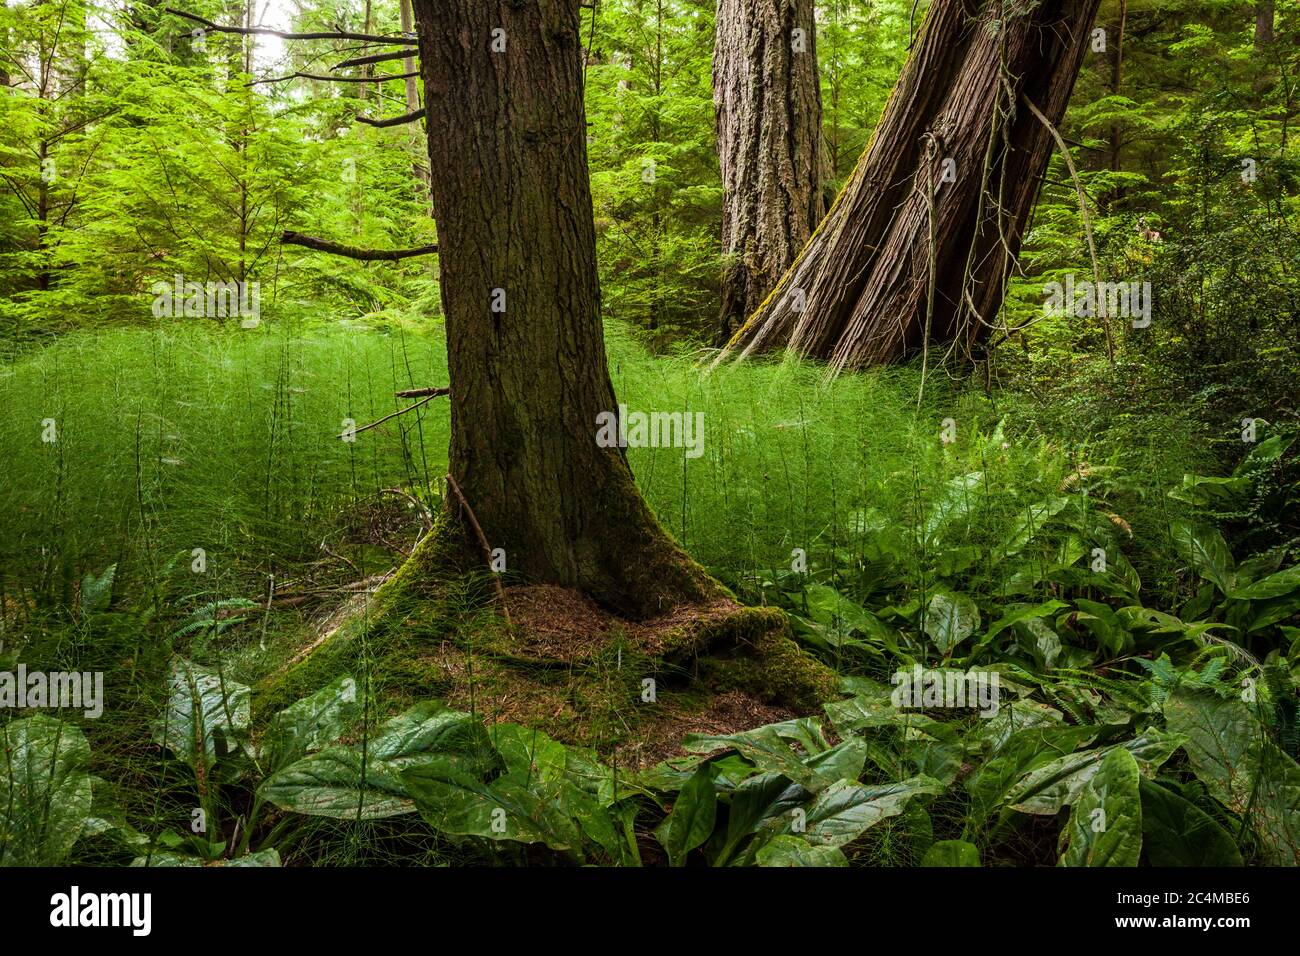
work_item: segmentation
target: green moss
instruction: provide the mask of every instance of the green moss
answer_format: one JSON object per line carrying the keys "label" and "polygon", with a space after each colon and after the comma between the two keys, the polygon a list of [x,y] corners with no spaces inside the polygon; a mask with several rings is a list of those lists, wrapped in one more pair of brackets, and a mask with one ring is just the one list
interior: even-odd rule
{"label": "green moss", "polygon": [[739,691],[749,694],[764,702],[781,704],[802,712],[815,712],[823,702],[838,698],[838,678],[830,668],[803,652],[787,634],[773,631],[765,634],[756,646],[738,648],[729,655],[705,658],[700,661],[700,680],[716,692]]}

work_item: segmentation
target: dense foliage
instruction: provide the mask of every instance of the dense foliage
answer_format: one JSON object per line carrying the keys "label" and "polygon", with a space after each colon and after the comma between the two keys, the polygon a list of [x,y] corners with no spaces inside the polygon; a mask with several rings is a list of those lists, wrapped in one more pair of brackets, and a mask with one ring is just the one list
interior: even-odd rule
{"label": "dense foliage", "polygon": [[[251,82],[323,69],[365,51],[345,40],[280,44],[209,32],[156,6],[27,0],[0,8],[0,443],[0,668],[104,673],[103,716],[0,709],[0,864],[243,865],[454,862],[759,865],[1295,865],[1300,862],[1300,423],[1300,165],[1291,128],[1300,115],[1300,8],[1278,0],[1271,37],[1257,38],[1254,5],[1236,0],[1106,0],[1063,129],[1077,174],[1054,157],[1002,314],[973,365],[932,350],[925,375],[914,365],[825,379],[823,369],[789,358],[702,370],[717,313],[721,203],[710,78],[713,5],[705,0],[602,0],[583,12],[589,155],[611,378],[627,406],[702,412],[709,436],[698,459],[675,449],[629,449],[640,489],[667,530],[744,602],[781,609],[802,649],[834,673],[839,693],[819,708],[728,733],[691,733],[668,758],[629,766],[624,754],[645,723],[641,664],[617,638],[583,665],[601,696],[548,702],[583,719],[536,726],[504,718],[474,690],[452,703],[436,646],[486,661],[501,647],[489,589],[475,579],[400,635],[364,631],[356,653],[331,657],[286,693],[285,675],[428,531],[444,505],[449,419],[437,400],[357,434],[412,401],[393,394],[447,381],[435,258],[359,263],[279,242],[286,229],[379,250],[436,242],[418,126],[372,127],[355,121],[407,112],[405,83]],[[819,2],[817,36],[829,170],[838,188],[866,146],[926,8],[899,0]],[[1045,284],[1067,277],[1152,284],[1150,325],[1095,318],[1044,312]],[[159,314],[155,284],[185,281],[257,283],[261,310],[235,319]],[[278,27],[400,33],[398,4],[327,0],[298,6]],[[919,667],[947,681],[994,680],[995,702],[898,704],[899,676]],[[663,673],[675,706],[695,705],[686,673]],[[230,24],[248,14],[207,0],[185,9]],[[401,74],[401,59],[352,68],[351,75]]]}

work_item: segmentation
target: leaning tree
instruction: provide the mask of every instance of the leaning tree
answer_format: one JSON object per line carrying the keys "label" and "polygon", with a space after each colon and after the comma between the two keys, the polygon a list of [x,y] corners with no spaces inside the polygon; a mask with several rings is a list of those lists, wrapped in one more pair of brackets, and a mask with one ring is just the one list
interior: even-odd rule
{"label": "leaning tree", "polygon": [[828,215],[774,291],[731,340],[719,360],[782,347],[828,362],[833,372],[896,360],[939,340],[951,343],[967,353],[993,329],[1030,215],[1084,53],[1099,0],[932,0],[920,35],[871,142]]}

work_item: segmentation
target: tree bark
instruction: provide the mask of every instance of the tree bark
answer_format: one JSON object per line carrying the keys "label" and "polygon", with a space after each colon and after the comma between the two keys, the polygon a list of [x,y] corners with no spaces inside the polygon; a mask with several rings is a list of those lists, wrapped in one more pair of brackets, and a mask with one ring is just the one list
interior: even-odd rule
{"label": "tree bark", "polygon": [[1255,10],[1256,16],[1254,36],[1254,49],[1257,55],[1264,55],[1274,42],[1275,6],[1275,0],[1256,0]]}
{"label": "tree bark", "polygon": [[622,448],[597,446],[597,415],[619,411],[607,368],[600,317],[593,214],[588,173],[578,0],[413,0],[428,114],[428,142],[440,251],[439,262],[449,364],[451,421],[450,470],[493,548],[505,549],[507,569],[531,580],[581,589],[609,608],[636,619],[651,616],[679,603],[710,600],[722,591],[662,530],[637,490]]}
{"label": "tree bark", "polygon": [[821,103],[816,56],[813,0],[718,0],[713,61],[713,81],[719,163],[724,190],[722,248],[727,260],[721,283],[720,345],[761,304],[813,233],[826,211],[822,185],[826,176]]}
{"label": "tree bark", "polygon": [[1027,97],[1056,125],[1065,111],[1100,0],[1044,0],[1026,12],[1005,10],[998,0],[933,0],[918,45],[904,69],[870,145],[825,220],[773,293],[729,343],[727,353],[740,355],[787,346],[807,356],[829,361],[833,372],[901,359],[931,341],[954,341],[968,352],[992,328],[1054,140],[1023,103]]}

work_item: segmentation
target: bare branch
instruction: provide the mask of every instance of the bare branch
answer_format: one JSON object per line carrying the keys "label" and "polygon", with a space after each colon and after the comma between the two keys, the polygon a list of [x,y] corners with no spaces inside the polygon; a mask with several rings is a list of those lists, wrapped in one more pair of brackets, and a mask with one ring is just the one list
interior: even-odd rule
{"label": "bare branch", "polygon": [[[353,430],[346,430],[336,437],[342,439],[350,435],[355,435],[374,428],[392,419],[423,406],[432,400],[438,394],[431,394],[426,397],[406,407],[389,414],[374,422]],[[440,394],[448,394],[450,389],[444,389]]]}
{"label": "bare branch", "polygon": [[360,115],[356,116],[356,120],[361,123],[375,127],[384,128],[398,126],[419,121],[426,116],[427,109],[421,109],[410,113],[380,119],[376,119]]}
{"label": "bare branch", "polygon": [[297,78],[326,82],[363,83],[378,82],[384,82],[392,80],[403,80],[410,77],[417,77],[419,72],[414,72],[399,74],[380,74],[367,77],[340,77],[300,72],[296,72],[285,76],[251,81],[249,86],[283,82]]}
{"label": "bare branch", "polygon": [[281,237],[281,244],[295,245],[360,261],[397,261],[418,256],[438,253],[438,246],[434,244],[405,249],[381,250],[358,248],[291,231],[285,231]]}
{"label": "bare branch", "polygon": [[363,34],[339,31],[321,32],[291,33],[260,27],[243,27],[223,26],[199,16],[165,6],[165,12],[199,23],[207,29],[215,32],[242,35],[269,35],[289,40],[339,39],[391,44],[409,44],[412,40],[407,37]]}
{"label": "bare branch", "polygon": [[332,67],[331,70],[337,70],[370,64],[414,57],[418,57],[418,50],[414,48],[354,58],[343,61]]}

